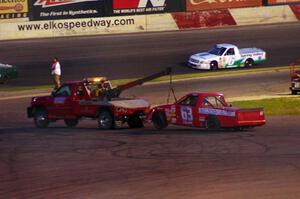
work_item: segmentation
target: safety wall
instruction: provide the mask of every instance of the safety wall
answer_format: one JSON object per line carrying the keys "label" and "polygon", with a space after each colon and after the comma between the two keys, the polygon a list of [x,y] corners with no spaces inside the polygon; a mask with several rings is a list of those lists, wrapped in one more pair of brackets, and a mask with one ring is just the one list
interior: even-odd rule
{"label": "safety wall", "polygon": [[300,20],[300,0],[192,0],[0,0],[0,40],[5,40],[35,38],[44,38],[70,36],[95,35],[121,33],[156,31],[180,30],[192,28],[202,28],[228,26],[260,24],[280,23],[291,22]]}

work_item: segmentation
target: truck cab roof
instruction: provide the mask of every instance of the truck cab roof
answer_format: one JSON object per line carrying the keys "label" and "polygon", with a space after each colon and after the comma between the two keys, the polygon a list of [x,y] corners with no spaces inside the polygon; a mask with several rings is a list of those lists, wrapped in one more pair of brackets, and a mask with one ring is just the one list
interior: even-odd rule
{"label": "truck cab roof", "polygon": [[238,47],[232,44],[224,43],[220,43],[222,44],[217,44],[215,45],[219,48],[223,47],[224,48],[233,48]]}
{"label": "truck cab roof", "polygon": [[199,96],[205,97],[208,96],[225,96],[221,93],[217,92],[193,92],[186,95]]}

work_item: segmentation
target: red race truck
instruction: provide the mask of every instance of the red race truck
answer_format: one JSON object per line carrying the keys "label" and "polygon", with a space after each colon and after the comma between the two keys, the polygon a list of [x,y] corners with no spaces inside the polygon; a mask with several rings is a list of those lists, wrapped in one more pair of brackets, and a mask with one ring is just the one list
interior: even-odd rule
{"label": "red race truck", "polygon": [[240,129],[247,128],[264,125],[265,123],[265,119],[264,112],[262,108],[244,109],[233,107],[225,101],[223,94],[219,93],[190,93],[179,100],[173,104],[162,105],[152,108],[149,113],[148,120],[153,123],[154,127],[157,129],[161,129],[165,128],[170,124],[186,126],[197,127],[201,127],[209,129],[231,128]]}
{"label": "red race truck", "polygon": [[76,81],[64,83],[60,88],[49,96],[39,97],[32,97],[31,104],[27,109],[27,116],[34,119],[35,126],[39,128],[44,128],[48,127],[49,123],[59,120],[63,120],[68,127],[75,127],[78,123],[79,119],[84,118],[90,118],[97,119],[99,128],[104,129],[114,129],[116,121],[127,122],[130,128],[138,128],[143,127],[143,118],[150,107],[150,104],[145,99],[127,98],[121,98],[120,96],[121,92],[132,87],[143,84],[145,82],[169,74],[172,70],[169,68],[163,71],[113,88],[110,83],[103,77],[88,78],[81,81]]}

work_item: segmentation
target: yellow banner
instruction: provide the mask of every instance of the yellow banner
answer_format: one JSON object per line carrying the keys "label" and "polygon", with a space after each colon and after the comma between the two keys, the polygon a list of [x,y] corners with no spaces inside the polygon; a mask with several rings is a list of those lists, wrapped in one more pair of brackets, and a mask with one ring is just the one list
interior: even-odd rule
{"label": "yellow banner", "polygon": [[28,5],[27,0],[0,0],[0,15],[3,16],[14,16],[12,17],[7,17],[10,18],[14,18],[18,16],[24,16],[20,14],[28,13]]}

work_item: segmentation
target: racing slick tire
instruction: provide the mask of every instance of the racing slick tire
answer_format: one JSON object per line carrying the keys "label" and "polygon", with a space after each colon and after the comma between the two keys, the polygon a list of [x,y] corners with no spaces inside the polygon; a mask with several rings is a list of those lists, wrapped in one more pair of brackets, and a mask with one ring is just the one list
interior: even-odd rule
{"label": "racing slick tire", "polygon": [[255,64],[254,63],[253,59],[248,58],[245,62],[245,67],[251,67]]}
{"label": "racing slick tire", "polygon": [[[2,81],[0,78],[0,84],[5,84],[8,80],[9,79],[7,75],[5,75],[2,79]],[[1,74],[0,77],[1,79]]]}
{"label": "racing slick tire", "polygon": [[46,128],[48,127],[50,122],[48,118],[48,114],[46,109],[42,108],[38,108],[34,114],[34,122],[37,128]]}
{"label": "racing slick tire", "polygon": [[216,61],[212,61],[211,63],[210,61],[210,70],[217,70],[218,68],[218,63]]}
{"label": "racing slick tire", "polygon": [[67,127],[71,128],[76,126],[78,123],[78,119],[64,119],[64,121]]}
{"label": "racing slick tire", "polygon": [[217,117],[216,116],[210,115],[211,116],[207,116],[205,120],[205,128],[211,130],[216,130],[220,129],[221,125],[220,127],[220,123]]}
{"label": "racing slick tire", "polygon": [[160,130],[165,128],[169,125],[168,124],[165,114],[163,112],[159,111],[160,112],[155,112],[153,115],[152,120],[154,127],[158,130]]}
{"label": "racing slick tire", "polygon": [[144,125],[142,119],[137,115],[133,115],[131,116],[130,116],[127,122],[129,127],[132,128],[142,128]]}
{"label": "racing slick tire", "polygon": [[110,111],[106,110],[99,112],[98,121],[98,127],[101,129],[107,130],[110,129],[114,129],[115,127],[115,122],[113,116]]}

